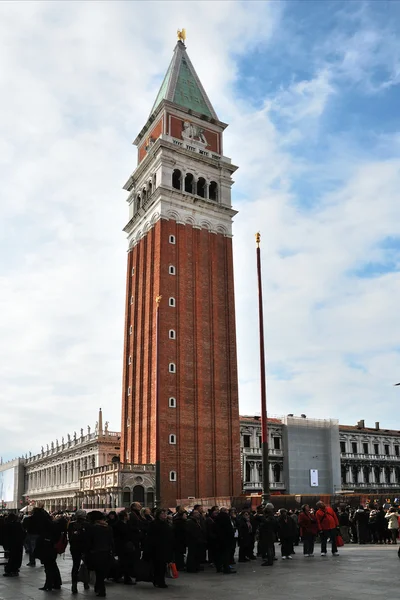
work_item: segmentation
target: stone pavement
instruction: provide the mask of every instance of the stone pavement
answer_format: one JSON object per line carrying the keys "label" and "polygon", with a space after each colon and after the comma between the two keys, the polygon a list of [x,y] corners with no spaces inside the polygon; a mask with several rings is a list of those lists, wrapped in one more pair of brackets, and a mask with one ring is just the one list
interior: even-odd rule
{"label": "stone pavement", "polygon": [[[400,561],[397,555],[397,547],[372,545],[368,546],[349,545],[340,549],[340,556],[322,558],[319,554],[320,549],[317,545],[315,558],[303,558],[301,545],[295,549],[297,553],[291,561],[277,560],[273,567],[260,567],[261,559],[237,565],[238,573],[230,576],[215,573],[213,568],[206,566],[205,571],[197,574],[181,573],[178,580],[167,580],[169,589],[157,589],[147,583],[140,583],[132,587],[111,583],[107,587],[107,597],[111,600],[152,600],[161,597],[165,600],[185,599],[202,600],[259,600],[265,598],[279,598],[283,600],[368,600],[391,598],[398,597]],[[72,596],[70,590],[70,579],[71,559],[67,552],[64,558],[60,557],[58,561],[64,584],[61,591],[45,592],[37,590],[44,582],[44,571],[42,567],[30,568],[22,566],[20,578],[4,578],[0,575],[0,600],[14,600],[73,599],[96,598],[93,589],[84,593],[82,584],[79,584],[79,595]],[[275,546],[279,557],[279,545]]]}

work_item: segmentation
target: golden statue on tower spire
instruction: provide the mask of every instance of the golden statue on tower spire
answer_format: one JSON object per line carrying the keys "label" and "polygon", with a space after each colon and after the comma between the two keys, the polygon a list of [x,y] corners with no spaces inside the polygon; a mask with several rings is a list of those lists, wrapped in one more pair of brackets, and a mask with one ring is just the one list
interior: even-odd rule
{"label": "golden statue on tower spire", "polygon": [[186,37],[186,31],[184,27],[182,30],[179,30],[178,28],[177,33],[178,41],[185,43]]}

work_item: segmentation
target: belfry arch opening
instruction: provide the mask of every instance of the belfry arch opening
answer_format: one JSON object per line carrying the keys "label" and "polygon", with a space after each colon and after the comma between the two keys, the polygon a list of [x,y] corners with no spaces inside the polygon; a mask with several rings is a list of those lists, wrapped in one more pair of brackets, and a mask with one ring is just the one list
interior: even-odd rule
{"label": "belfry arch opening", "polygon": [[181,188],[181,184],[182,174],[180,170],[178,169],[174,169],[172,176],[172,187],[175,189],[180,190]]}
{"label": "belfry arch opening", "polygon": [[206,182],[204,178],[202,177],[200,177],[197,182],[197,189],[196,191],[197,195],[203,198],[205,198],[206,194]]}
{"label": "belfry arch opening", "polygon": [[184,188],[186,193],[193,193],[193,189],[194,179],[193,174],[189,173],[187,173],[185,177],[185,186]]}
{"label": "belfry arch opening", "polygon": [[215,201],[219,200],[218,199],[218,186],[216,182],[215,181],[211,181],[209,187],[209,199]]}

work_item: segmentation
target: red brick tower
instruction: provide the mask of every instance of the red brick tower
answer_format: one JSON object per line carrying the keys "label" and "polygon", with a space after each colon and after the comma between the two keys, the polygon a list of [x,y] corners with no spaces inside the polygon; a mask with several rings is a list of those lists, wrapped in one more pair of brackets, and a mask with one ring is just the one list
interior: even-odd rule
{"label": "red brick tower", "polygon": [[[129,221],[124,230],[128,235],[129,247],[128,256],[123,381],[121,462],[140,464],[155,463],[158,427],[161,493],[161,503],[172,507],[177,499],[234,496],[240,493],[239,421],[232,243],[232,218],[236,213],[231,206],[232,175],[237,168],[222,153],[222,134],[226,125],[219,120],[187,55],[184,43],[178,40],[172,60],[148,120],[135,141],[138,148],[138,165],[123,188],[129,192]],[[156,298],[162,294],[157,321]]]}

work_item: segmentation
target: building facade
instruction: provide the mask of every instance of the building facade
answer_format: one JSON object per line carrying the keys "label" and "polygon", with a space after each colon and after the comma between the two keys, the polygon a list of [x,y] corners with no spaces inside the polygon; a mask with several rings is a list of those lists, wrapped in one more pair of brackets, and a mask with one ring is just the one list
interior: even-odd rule
{"label": "building facade", "polygon": [[5,463],[1,461],[0,468],[0,510],[14,510],[21,509],[24,503],[23,499],[24,487],[24,478],[25,470],[24,466],[25,460],[22,458],[16,458]]}
{"label": "building facade", "polygon": [[240,448],[232,241],[232,218],[236,214],[231,205],[232,174],[237,169],[223,153],[223,132],[227,125],[218,119],[181,41],[177,42],[172,60],[148,120],[135,141],[138,148],[138,165],[123,188],[129,192],[129,221],[124,229],[128,237],[125,334],[123,367],[121,463],[154,464],[158,458],[161,470],[159,502],[172,507],[178,498],[236,496],[240,491]]}
{"label": "building facade", "polygon": [[344,491],[351,491],[369,494],[400,491],[400,431],[381,429],[380,424],[376,423],[374,428],[365,427],[365,421],[361,419],[356,426],[340,426],[341,479],[341,486]]}
{"label": "building facade", "polygon": [[[268,420],[269,434],[269,452],[271,493],[302,494],[334,493],[377,494],[400,495],[400,431],[381,429],[379,422],[372,428],[365,427],[365,421],[361,420],[354,426],[340,425],[334,420],[316,420],[292,415]],[[262,473],[261,460],[261,418],[257,416],[240,416],[242,484],[243,493],[260,493]],[[318,485],[311,486],[311,470],[318,470]]]}
{"label": "building facade", "polygon": [[88,425],[86,433],[82,428],[79,434],[67,435],[66,439],[62,438],[61,443],[57,440],[42,448],[40,453],[34,456],[30,455],[24,459],[25,473],[25,487],[24,496],[26,502],[42,502],[47,510],[51,511],[65,509],[71,510],[82,506],[83,498],[81,491],[80,479],[83,472],[110,464],[112,461],[119,460],[120,446],[120,433],[108,431],[108,422],[103,429],[102,420],[102,414],[100,409],[99,419],[93,432]]}
{"label": "building facade", "polygon": [[[253,416],[240,416],[241,457],[242,488],[245,493],[260,493],[262,490],[262,460],[261,437],[261,417]],[[281,419],[268,419],[269,476],[271,491],[285,493],[286,487],[283,466],[283,425]]]}

